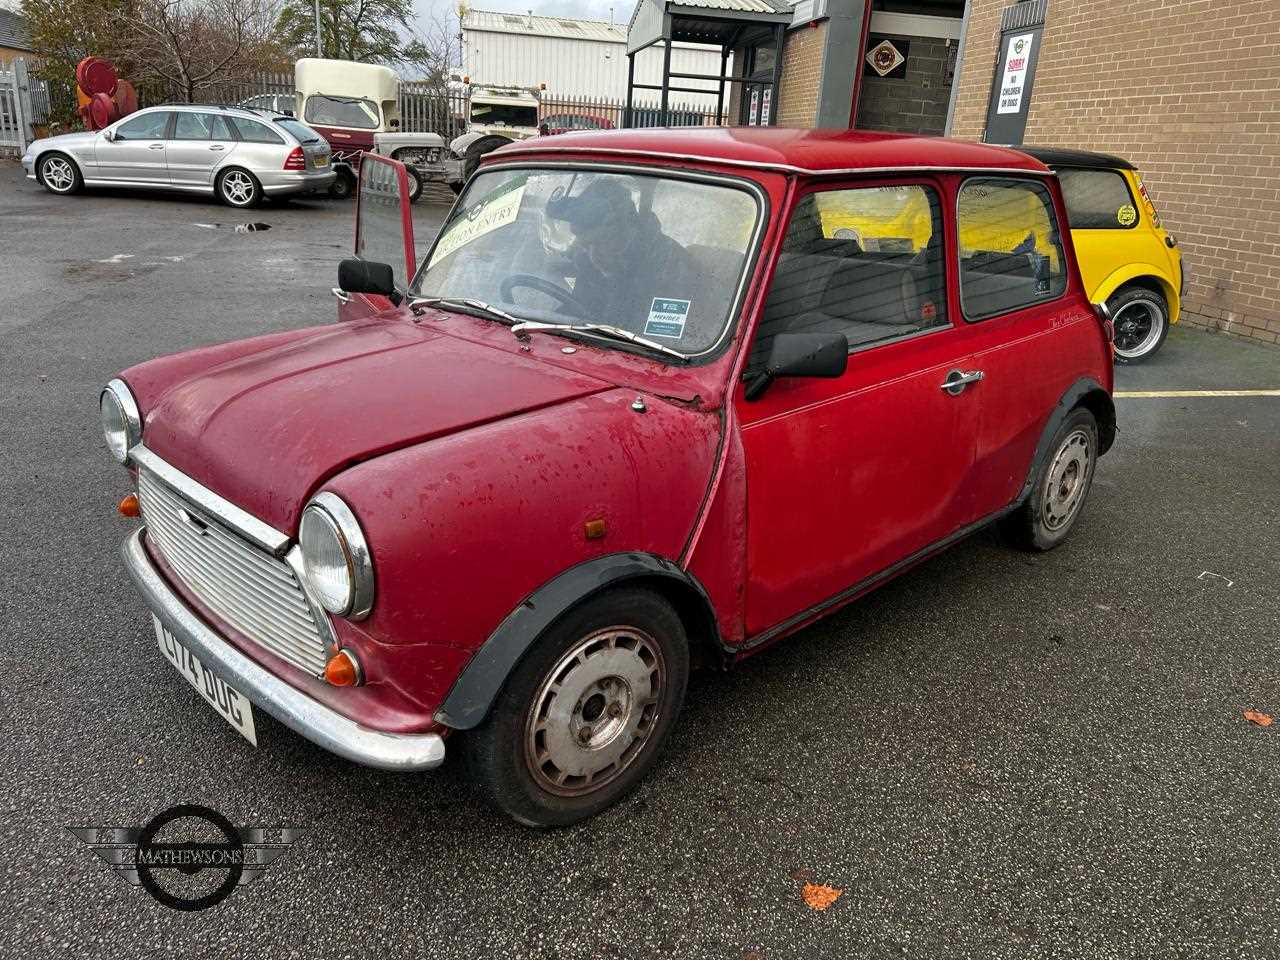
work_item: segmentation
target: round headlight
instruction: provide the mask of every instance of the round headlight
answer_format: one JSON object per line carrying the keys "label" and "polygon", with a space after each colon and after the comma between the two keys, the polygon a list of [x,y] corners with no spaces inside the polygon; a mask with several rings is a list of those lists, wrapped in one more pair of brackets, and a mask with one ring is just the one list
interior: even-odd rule
{"label": "round headlight", "polygon": [[371,556],[361,528],[349,507],[337,495],[325,492],[317,495],[302,512],[299,537],[304,572],[309,584],[324,608],[331,613],[351,619],[359,619],[368,615],[373,603],[374,583]]}
{"label": "round headlight", "polygon": [[122,464],[128,463],[128,451],[141,441],[141,419],[139,409],[128,387],[122,380],[114,379],[103,390],[100,397],[100,411],[105,440],[113,457]]}

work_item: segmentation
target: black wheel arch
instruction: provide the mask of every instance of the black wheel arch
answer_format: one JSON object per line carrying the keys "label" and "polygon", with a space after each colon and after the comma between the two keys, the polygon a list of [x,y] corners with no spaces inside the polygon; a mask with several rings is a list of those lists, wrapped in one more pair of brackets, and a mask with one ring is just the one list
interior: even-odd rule
{"label": "black wheel arch", "polygon": [[684,625],[694,659],[713,657],[723,660],[718,623],[708,595],[696,578],[670,560],[649,553],[629,552],[611,554],[577,564],[542,585],[510,612],[476,652],[456,680],[435,714],[436,721],[455,729],[470,730],[483,722],[512,670],[550,626],[585,600],[617,586],[644,586],[670,602]]}
{"label": "black wheel arch", "polygon": [[1112,396],[1093,378],[1079,378],[1061,397],[1051,413],[1043,429],[1025,481],[1017,502],[1022,503],[1030,493],[1041,465],[1050,454],[1053,439],[1062,423],[1078,408],[1084,408],[1092,413],[1098,425],[1099,437],[1099,455],[1105,454],[1113,445],[1117,431],[1116,414]]}

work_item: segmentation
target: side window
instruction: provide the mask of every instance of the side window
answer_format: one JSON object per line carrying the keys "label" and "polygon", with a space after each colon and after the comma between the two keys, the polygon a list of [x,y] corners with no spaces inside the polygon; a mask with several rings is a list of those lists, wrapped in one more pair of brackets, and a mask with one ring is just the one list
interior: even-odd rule
{"label": "side window", "polygon": [[974,178],[964,182],[958,197],[960,299],[966,321],[981,320],[1060,296],[1066,289],[1064,253],[1049,190],[1040,182],[1001,178]]}
{"label": "side window", "polygon": [[1140,215],[1125,179],[1120,173],[1108,170],[1067,168],[1057,171],[1064,195],[1070,229],[1131,229],[1137,225]]}
{"label": "side window", "polygon": [[212,139],[219,140],[233,141],[237,139],[227,117],[223,115],[211,115],[212,129]]}
{"label": "side window", "polygon": [[285,142],[283,138],[264,124],[241,117],[232,117],[231,120],[239,134],[241,140],[254,143],[282,144]]}
{"label": "side window", "polygon": [[210,115],[190,112],[182,111],[177,113],[172,140],[210,140],[210,133],[212,117]]}
{"label": "side window", "polygon": [[796,204],[776,266],[773,282],[753,348],[752,365],[763,361],[772,338],[779,333],[844,333],[853,349],[947,325],[943,234],[938,195],[932,188],[920,185],[896,185],[809,193]]}
{"label": "side window", "polygon": [[164,139],[171,114],[167,111],[159,111],[136,116],[126,121],[117,128],[115,134],[117,140],[149,140]]}

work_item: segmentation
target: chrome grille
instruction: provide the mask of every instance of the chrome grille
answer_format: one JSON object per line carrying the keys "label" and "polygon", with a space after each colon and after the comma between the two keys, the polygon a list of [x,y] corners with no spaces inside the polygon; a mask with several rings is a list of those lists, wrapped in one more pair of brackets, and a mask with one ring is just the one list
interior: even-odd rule
{"label": "chrome grille", "polygon": [[321,675],[325,664],[325,633],[312,610],[293,567],[233,534],[212,517],[188,503],[159,478],[145,468],[138,471],[138,495],[149,538],[188,589],[227,624],[272,653],[312,675]]}

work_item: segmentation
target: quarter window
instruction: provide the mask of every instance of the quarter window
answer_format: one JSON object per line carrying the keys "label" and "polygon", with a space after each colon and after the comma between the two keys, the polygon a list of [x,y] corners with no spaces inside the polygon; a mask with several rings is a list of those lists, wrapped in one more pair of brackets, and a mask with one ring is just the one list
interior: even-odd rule
{"label": "quarter window", "polygon": [[979,320],[1059,297],[1067,288],[1063,249],[1049,191],[1039,182],[998,178],[984,178],[965,181],[958,198],[958,214],[961,304],[967,321]]}
{"label": "quarter window", "polygon": [[943,236],[938,196],[933,189],[919,185],[893,185],[812,193],[802,198],[795,208],[779,258],[753,350],[753,363],[762,361],[773,337],[779,333],[843,333],[852,350],[947,325]]}
{"label": "quarter window", "polygon": [[1137,225],[1139,218],[1138,208],[1122,175],[1111,170],[1081,169],[1059,169],[1057,173],[1062,187],[1070,229],[1131,229]]}

